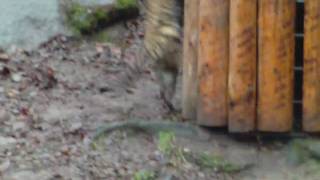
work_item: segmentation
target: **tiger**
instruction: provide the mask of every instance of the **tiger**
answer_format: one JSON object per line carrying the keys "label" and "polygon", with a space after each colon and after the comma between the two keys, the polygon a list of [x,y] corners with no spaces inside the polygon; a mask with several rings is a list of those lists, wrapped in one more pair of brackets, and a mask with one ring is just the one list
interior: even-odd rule
{"label": "tiger", "polygon": [[178,109],[173,106],[172,100],[175,94],[177,81],[177,77],[178,77],[182,59],[182,46],[183,34],[184,0],[145,0],[146,11],[144,25],[145,23],[145,32],[143,44],[146,53],[153,61],[153,68],[154,70],[160,85],[160,95],[170,110],[174,110]]}

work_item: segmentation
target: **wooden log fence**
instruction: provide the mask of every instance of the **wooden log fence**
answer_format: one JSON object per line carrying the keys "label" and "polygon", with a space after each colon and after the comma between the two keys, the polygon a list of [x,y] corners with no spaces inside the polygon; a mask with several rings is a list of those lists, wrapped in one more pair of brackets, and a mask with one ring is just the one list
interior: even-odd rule
{"label": "wooden log fence", "polygon": [[229,65],[228,88],[229,105],[228,108],[228,124],[230,131],[245,132],[254,130],[256,118],[256,90],[257,54],[257,0],[231,0],[230,9],[230,54]]}
{"label": "wooden log fence", "polygon": [[[302,127],[299,131],[312,132],[320,132],[320,0],[301,0],[297,1],[291,0],[187,0],[185,4],[185,14],[183,72],[182,115],[187,119],[196,120],[199,125],[213,127],[227,127],[231,133],[255,132],[293,132],[294,123],[300,123]],[[302,119],[295,121],[294,112],[295,92],[303,92],[301,103]],[[298,60],[303,64],[302,73],[304,82],[300,84],[294,80],[297,75],[295,64]],[[303,15],[304,32],[297,35],[296,28],[297,14],[302,15]],[[303,58],[298,59],[295,51],[299,46],[303,47]],[[304,41],[297,47],[296,40],[297,36],[302,37]],[[303,12],[297,11],[297,2],[304,6]]]}
{"label": "wooden log fence", "polygon": [[183,106],[183,116],[193,119],[196,119],[197,99],[198,95],[197,72],[198,40],[198,34],[197,30],[198,22],[198,10],[199,5],[198,0],[187,0],[185,3],[185,19],[189,19],[184,22],[184,33],[185,35],[183,52],[184,60],[183,67],[184,71],[183,82],[182,84],[184,85],[182,89],[183,90],[182,95],[184,97],[182,102]]}
{"label": "wooden log fence", "polygon": [[258,57],[259,63],[258,83],[259,87],[258,94],[258,117],[257,126],[259,131],[267,131],[286,132],[291,130],[293,117],[293,79],[294,57],[294,42],[295,1],[289,0],[260,0],[258,5],[259,11],[259,36],[258,40],[259,44],[258,50],[259,54]]}
{"label": "wooden log fence", "polygon": [[303,62],[304,66],[303,71],[304,69],[303,100],[303,130],[311,132],[320,132],[320,81],[319,83],[320,75],[320,13],[320,1],[316,0],[306,0],[305,5],[305,24],[304,29],[305,33],[304,42],[304,60]]}
{"label": "wooden log fence", "polygon": [[227,124],[227,84],[228,70],[229,48],[229,0],[199,0],[199,24],[198,28],[199,34],[198,69],[199,94],[198,98],[197,115],[198,124],[209,126],[223,126]]}

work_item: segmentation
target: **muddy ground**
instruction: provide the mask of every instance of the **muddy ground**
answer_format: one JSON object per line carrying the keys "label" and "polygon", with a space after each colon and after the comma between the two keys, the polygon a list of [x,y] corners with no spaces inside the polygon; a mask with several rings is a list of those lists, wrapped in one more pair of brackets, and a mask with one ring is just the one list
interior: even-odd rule
{"label": "muddy ground", "polygon": [[75,40],[62,36],[57,36],[34,51],[28,52],[18,49],[8,58],[4,57],[0,58],[0,167],[1,179],[8,180],[54,180],[58,179],[71,180],[92,180],[133,179],[137,172],[144,170],[152,172],[158,172],[158,178],[167,179],[205,180],[218,179],[252,180],[317,179],[317,173],[318,169],[305,165],[294,166],[287,161],[288,147],[286,142],[274,140],[265,143],[252,140],[244,140],[240,141],[228,136],[224,131],[211,131],[212,136],[209,141],[198,141],[186,138],[176,137],[175,146],[186,152],[202,153],[206,152],[220,156],[227,161],[238,166],[249,165],[249,167],[235,172],[218,171],[214,168],[204,168],[200,165],[191,161],[183,161],[174,166],[163,162],[163,154],[159,150],[157,138],[142,133],[122,131],[117,131],[107,136],[99,143],[98,148],[94,149],[89,146],[91,136],[96,132],[96,128],[108,122],[127,121],[135,118],[160,121],[166,118],[167,110],[159,96],[159,87],[154,77],[152,70],[146,69],[140,78],[130,80],[136,84],[129,88],[110,87],[110,82],[126,69],[129,64],[137,60],[137,53],[140,48],[143,35],[141,24],[139,20],[133,20],[122,25],[118,31],[118,42],[100,43],[88,40]]}

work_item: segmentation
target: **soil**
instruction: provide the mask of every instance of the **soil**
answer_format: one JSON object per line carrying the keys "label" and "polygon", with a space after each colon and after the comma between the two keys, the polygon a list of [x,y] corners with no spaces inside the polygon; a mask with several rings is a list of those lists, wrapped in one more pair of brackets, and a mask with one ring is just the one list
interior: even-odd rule
{"label": "soil", "polygon": [[[211,130],[212,137],[209,141],[203,142],[177,137],[175,143],[180,147],[188,151],[201,153],[206,152],[217,154],[232,163],[242,165],[251,164],[252,167],[237,173],[228,173],[218,172],[213,169],[204,169],[193,163],[183,163],[177,167],[170,168],[162,163],[161,156],[157,146],[157,139],[147,134],[122,131],[117,131],[104,138],[99,144],[97,149],[90,148],[90,139],[98,127],[109,122],[122,121],[127,121],[133,118],[138,118],[148,120],[162,120],[167,118],[168,111],[160,97],[158,84],[151,69],[145,69],[139,78],[132,78],[133,86],[127,87],[120,83],[118,87],[111,85],[127,67],[137,59],[143,36],[143,28],[139,20],[134,20],[121,25],[118,43],[99,43],[88,40],[76,40],[63,36],[57,36],[34,51],[26,51],[18,49],[7,58],[0,58],[0,165],[1,179],[8,180],[54,180],[58,179],[71,180],[133,179],[136,172],[146,169],[158,170],[162,172],[162,179],[218,180],[222,179],[249,180],[261,179],[271,180],[318,179],[317,175],[310,166],[303,165],[297,166],[291,165],[287,160],[288,149],[287,142],[278,140],[264,142],[252,140],[239,140],[228,135],[226,131]],[[178,90],[177,101],[178,103],[180,90]]]}

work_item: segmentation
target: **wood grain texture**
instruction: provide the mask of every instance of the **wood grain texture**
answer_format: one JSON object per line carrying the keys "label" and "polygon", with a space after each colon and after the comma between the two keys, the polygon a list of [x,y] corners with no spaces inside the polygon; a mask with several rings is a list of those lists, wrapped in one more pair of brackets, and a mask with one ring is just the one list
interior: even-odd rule
{"label": "wood grain texture", "polygon": [[259,73],[258,88],[258,130],[272,132],[287,132],[291,130],[293,118],[293,78],[294,56],[295,39],[294,38],[295,12],[295,1],[291,0],[259,0],[259,62],[258,69]]}
{"label": "wood grain texture", "polygon": [[229,74],[228,86],[229,102],[229,124],[229,131],[234,132],[246,132],[254,130],[255,126],[256,110],[256,99],[257,61],[257,0],[230,0],[230,51]]}
{"label": "wood grain texture", "polygon": [[320,4],[320,0],[306,0],[305,3],[304,33],[305,33],[304,40],[304,59],[303,90],[303,129],[308,132],[320,132],[320,65]]}
{"label": "wood grain texture", "polygon": [[198,124],[206,126],[223,126],[227,125],[227,109],[228,105],[227,100],[227,77],[228,71],[229,49],[229,0],[200,0],[199,22],[199,40],[198,69],[199,91],[197,115]]}
{"label": "wood grain texture", "polygon": [[182,113],[184,118],[194,120],[196,119],[197,101],[198,88],[197,79],[197,72],[198,40],[198,17],[199,0],[185,0],[184,21],[184,30],[183,65],[183,75],[182,82],[183,80],[182,95]]}

